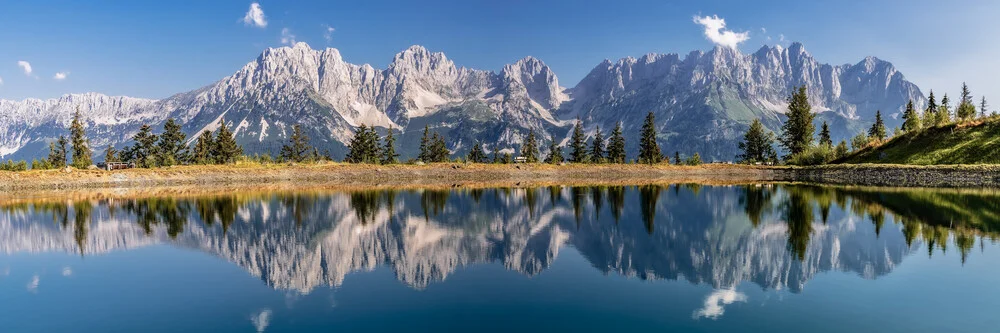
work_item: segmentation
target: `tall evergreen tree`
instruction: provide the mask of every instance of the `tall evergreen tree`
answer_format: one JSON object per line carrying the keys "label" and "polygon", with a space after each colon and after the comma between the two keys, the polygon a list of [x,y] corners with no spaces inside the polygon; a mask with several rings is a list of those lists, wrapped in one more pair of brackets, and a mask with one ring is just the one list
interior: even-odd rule
{"label": "tall evergreen tree", "polygon": [[547,163],[552,164],[557,164],[562,163],[564,159],[562,149],[557,143],[554,139],[550,145],[548,155],[543,162]]}
{"label": "tall evergreen tree", "polygon": [[539,154],[540,154],[537,140],[535,134],[534,130],[531,130],[527,138],[523,144],[521,148],[521,156],[525,158],[527,163],[537,163],[539,160]]}
{"label": "tall evergreen tree", "polygon": [[988,106],[985,96],[981,98],[980,108],[980,112],[982,117],[988,117],[989,115],[988,110]]}
{"label": "tall evergreen tree", "polygon": [[482,147],[481,143],[477,141],[477,142],[467,156],[467,160],[472,163],[485,163],[487,159],[486,155]]}
{"label": "tall evergreen tree", "polygon": [[143,124],[140,128],[138,133],[133,137],[134,147],[132,150],[132,157],[133,161],[137,166],[145,168],[151,168],[156,166],[157,147],[156,143],[158,139],[157,135],[152,133],[152,127],[147,124]]}
{"label": "tall evergreen tree", "polygon": [[814,129],[813,121],[815,116],[811,111],[811,107],[808,101],[807,91],[804,85],[798,88],[788,99],[788,110],[787,114],[788,118],[782,127],[782,134],[779,140],[781,144],[789,153],[789,157],[800,153],[804,151],[812,145]]}
{"label": "tall evergreen tree", "polygon": [[108,145],[105,152],[105,157],[104,159],[105,163],[111,163],[120,162],[118,152],[114,147],[113,145]]}
{"label": "tall evergreen tree", "polygon": [[964,121],[969,120],[975,117],[976,113],[976,108],[974,104],[972,95],[968,88],[967,84],[963,83],[961,93],[959,104],[956,110],[956,114],[957,118]]}
{"label": "tall evergreen tree", "polygon": [[233,133],[228,128],[228,126],[224,120],[216,132],[216,137],[214,141],[215,145],[214,144],[213,154],[216,159],[216,163],[223,164],[235,163],[239,157],[243,154],[243,149],[235,140]]}
{"label": "tall evergreen tree", "polygon": [[159,166],[169,166],[187,161],[187,152],[184,143],[187,135],[181,131],[181,125],[171,118],[164,123],[164,131],[159,137],[159,141],[157,149]]}
{"label": "tall evergreen tree", "polygon": [[657,132],[655,126],[655,117],[652,112],[648,112],[640,133],[639,152],[639,163],[652,164],[660,163],[662,160],[662,155],[660,147],[657,141]]}
{"label": "tall evergreen tree", "polygon": [[915,131],[919,130],[922,126],[920,117],[916,112],[912,99],[907,104],[906,108],[903,115],[903,119],[902,130],[905,132]]}
{"label": "tall evergreen tree", "polygon": [[431,151],[432,155],[432,161],[440,163],[449,161],[451,152],[447,147],[446,142],[444,137],[436,132],[432,135],[432,147]]}
{"label": "tall evergreen tree", "polygon": [[418,160],[425,162],[432,162],[432,157],[431,146],[432,144],[430,135],[429,126],[425,124],[425,128],[421,139],[419,155],[418,156]]}
{"label": "tall evergreen tree", "polygon": [[929,94],[927,107],[924,111],[922,125],[924,127],[934,127],[937,123],[937,118],[936,114],[938,110],[938,107],[933,90],[931,90]]}
{"label": "tall evergreen tree", "polygon": [[618,122],[609,140],[607,156],[609,163],[625,163],[626,159],[625,145],[625,141],[621,122]]}
{"label": "tall evergreen tree", "polygon": [[674,164],[679,165],[683,164],[680,156],[679,151],[675,151],[674,162]]}
{"label": "tall evergreen tree", "polygon": [[397,152],[396,154],[394,130],[391,126],[388,130],[387,135],[384,141],[381,152],[381,164],[394,164],[398,162],[398,157],[400,156]]}
{"label": "tall evergreen tree", "polygon": [[[743,151],[743,154],[737,156],[738,161],[749,164],[756,163],[772,162],[772,158],[777,157],[773,147],[774,143],[774,134],[765,130],[759,119],[754,119],[744,136],[743,141],[738,144],[739,149]],[[679,156],[676,157],[679,161]]]}
{"label": "tall evergreen tree", "polygon": [[603,163],[605,160],[605,142],[599,126],[597,126],[591,146],[590,156],[593,163]]}
{"label": "tall evergreen tree", "polygon": [[570,143],[571,152],[570,153],[570,162],[577,163],[585,163],[588,159],[588,154],[586,144],[586,139],[583,128],[582,120],[578,119],[574,128]]}
{"label": "tall evergreen tree", "polygon": [[947,124],[951,121],[951,115],[950,102],[946,93],[942,98],[940,106],[938,107],[938,111],[935,112],[936,118],[935,123],[939,126]]}
{"label": "tall evergreen tree", "polygon": [[211,131],[205,130],[198,136],[191,158],[192,162],[196,164],[209,164],[214,163],[216,159],[213,154],[214,139]]}
{"label": "tall evergreen tree", "polygon": [[89,146],[80,112],[78,106],[70,127],[70,134],[72,146],[72,165],[77,168],[83,169],[92,165],[92,152]]}
{"label": "tall evergreen tree", "polygon": [[303,133],[299,124],[294,124],[292,130],[292,134],[289,138],[289,142],[282,147],[280,153],[281,158],[286,161],[301,163],[313,157],[311,153],[313,149],[309,144],[309,139],[307,135]]}
{"label": "tall evergreen tree", "polygon": [[882,141],[886,139],[887,135],[886,129],[879,109],[876,114],[875,122],[869,130],[868,134],[869,138],[877,140]]}
{"label": "tall evergreen tree", "polygon": [[374,164],[380,162],[378,142],[378,136],[373,127],[370,128],[366,125],[362,124],[355,133],[354,137],[350,141],[348,145],[348,152],[345,161],[351,163],[369,163]]}
{"label": "tall evergreen tree", "polygon": [[67,139],[61,135],[57,141],[50,143],[50,152],[48,158],[48,163],[50,167],[55,168],[62,168],[66,166],[67,147]]}
{"label": "tall evergreen tree", "polygon": [[821,130],[819,136],[819,145],[827,147],[832,147],[833,143],[831,137],[830,131],[828,125],[826,121],[822,122]]}

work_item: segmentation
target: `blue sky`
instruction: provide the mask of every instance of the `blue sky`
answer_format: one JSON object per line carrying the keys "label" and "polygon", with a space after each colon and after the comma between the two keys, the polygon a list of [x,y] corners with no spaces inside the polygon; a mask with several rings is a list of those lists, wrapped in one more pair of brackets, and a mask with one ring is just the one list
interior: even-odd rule
{"label": "blue sky", "polygon": [[[107,94],[159,98],[205,86],[232,73],[257,56],[264,48],[282,46],[283,30],[315,48],[335,47],[352,63],[369,63],[382,69],[396,53],[415,43],[446,54],[460,66],[494,70],[528,55],[542,59],[556,71],[563,86],[573,86],[600,61],[655,52],[684,54],[695,49],[707,50],[714,46],[693,17],[719,15],[733,32],[748,32],[748,39],[737,45],[743,52],[752,52],[762,45],[800,41],[821,63],[854,63],[871,54],[890,61],[925,91],[957,93],[962,81],[967,81],[975,95],[996,96],[1000,108],[1000,68],[994,59],[1000,57],[1000,26],[994,22],[1000,14],[1000,0],[782,1],[694,1],[642,0],[509,1],[443,0],[405,1],[258,1],[267,24],[261,27],[243,21],[253,1],[0,1],[0,99],[51,98],[62,94],[93,91]],[[32,71],[28,75],[19,62],[30,63]],[[328,26],[334,29],[327,40]]]}

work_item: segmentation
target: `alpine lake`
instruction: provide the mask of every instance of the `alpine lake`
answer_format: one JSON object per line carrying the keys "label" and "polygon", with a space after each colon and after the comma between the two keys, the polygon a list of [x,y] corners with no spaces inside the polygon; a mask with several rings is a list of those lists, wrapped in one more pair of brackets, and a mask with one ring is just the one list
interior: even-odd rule
{"label": "alpine lake", "polygon": [[738,185],[663,184],[626,186],[549,186],[545,187],[325,190],[89,198],[24,201],[0,205],[0,332],[718,332],[1000,332],[1000,268],[1000,190],[848,187],[777,183]]}

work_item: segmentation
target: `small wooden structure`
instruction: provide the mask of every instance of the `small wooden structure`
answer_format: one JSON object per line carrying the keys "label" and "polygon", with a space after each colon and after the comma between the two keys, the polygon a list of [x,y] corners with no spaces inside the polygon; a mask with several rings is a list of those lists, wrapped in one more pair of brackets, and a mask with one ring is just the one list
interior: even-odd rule
{"label": "small wooden structure", "polygon": [[101,163],[103,164],[98,166],[108,171],[128,169],[134,168],[136,167],[135,163],[115,162],[109,163]]}
{"label": "small wooden structure", "polygon": [[526,163],[527,161],[526,157],[522,156],[517,156],[519,157],[515,157],[513,161],[515,163]]}

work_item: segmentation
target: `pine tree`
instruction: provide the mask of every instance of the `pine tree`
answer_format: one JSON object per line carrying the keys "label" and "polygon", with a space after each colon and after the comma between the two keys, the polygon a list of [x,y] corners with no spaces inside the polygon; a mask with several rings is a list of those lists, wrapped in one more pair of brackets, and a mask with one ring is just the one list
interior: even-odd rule
{"label": "pine tree", "polygon": [[675,151],[674,162],[675,165],[679,165],[683,163],[682,162],[679,152],[680,151]]}
{"label": "pine tree", "polygon": [[800,153],[804,151],[812,145],[814,129],[813,120],[815,116],[811,111],[811,107],[808,101],[807,91],[804,85],[798,88],[788,99],[788,110],[787,114],[788,118],[782,127],[782,134],[779,140],[781,144],[789,153],[789,157]]}
{"label": "pine tree", "polygon": [[849,151],[849,149],[846,141],[844,140],[843,140],[836,146],[835,151],[835,159],[846,157]]}
{"label": "pine tree", "polygon": [[311,156],[314,149],[309,145],[309,139],[307,135],[303,133],[300,124],[294,124],[292,130],[292,134],[289,138],[289,142],[284,145],[283,146],[280,151],[280,157],[282,160],[301,163],[316,156]]}
{"label": "pine tree", "polygon": [[875,122],[870,129],[868,133],[869,138],[875,139],[880,142],[886,139],[887,135],[885,126],[879,109],[876,114]]}
{"label": "pine tree", "polygon": [[831,137],[828,125],[826,121],[822,122],[821,130],[819,136],[819,145],[827,147],[832,147],[833,143]]}
{"label": "pine tree", "polygon": [[950,102],[946,93],[941,100],[941,104],[938,108],[938,111],[935,112],[936,117],[935,124],[939,126],[945,125],[951,121],[951,117]]}
{"label": "pine tree", "polygon": [[109,145],[106,150],[105,153],[105,163],[109,163],[120,162],[118,152],[114,147],[113,145]]}
{"label": "pine tree", "polygon": [[[754,119],[744,136],[744,140],[738,143],[738,148],[744,152],[736,157],[739,161],[748,164],[770,162],[770,158],[775,155],[774,148],[774,134],[765,130],[759,119]],[[677,158],[679,161],[679,154]]]}
{"label": "pine tree", "polygon": [[378,137],[374,127],[369,127],[366,125],[362,124],[355,133],[354,137],[350,141],[348,145],[348,152],[345,161],[351,163],[370,163],[372,164],[379,163],[381,159],[379,153],[380,149],[378,143]]}
{"label": "pine tree", "polygon": [[164,166],[169,166],[187,161],[187,152],[184,143],[186,136],[181,130],[181,125],[171,118],[164,123],[164,131],[159,137],[159,141],[157,149],[159,165]]}
{"label": "pine tree", "polygon": [[639,154],[639,163],[654,164],[662,162],[662,154],[657,139],[657,132],[655,126],[655,120],[653,112],[649,112],[646,117],[640,133]]}
{"label": "pine tree", "polygon": [[618,122],[609,140],[608,147],[607,158],[610,163],[625,163],[626,159],[625,145],[625,141],[621,122]]}
{"label": "pine tree", "polygon": [[421,139],[420,148],[418,159],[423,162],[432,162],[431,144],[429,126],[425,125],[425,128]]}
{"label": "pine tree", "polygon": [[151,168],[156,166],[157,147],[156,143],[158,139],[157,135],[152,133],[152,129],[148,124],[144,124],[140,128],[138,133],[133,138],[134,144],[134,148],[131,149],[131,159],[138,167],[147,168]]}
{"label": "pine tree", "polygon": [[499,163],[498,150],[496,149],[494,149],[492,153],[492,157],[491,162],[492,164],[496,164]]}
{"label": "pine tree", "polygon": [[965,121],[974,118],[976,114],[976,110],[971,93],[968,88],[967,84],[963,83],[961,93],[959,104],[956,110],[956,115],[958,119]]}
{"label": "pine tree", "polygon": [[82,169],[89,167],[92,163],[92,152],[88,145],[88,140],[86,137],[84,128],[79,109],[79,107],[77,107],[73,120],[70,127],[70,132],[72,147],[72,165],[77,168]]}
{"label": "pine tree", "polygon": [[702,161],[699,153],[695,152],[685,163],[686,165],[693,166],[697,166],[702,164]]}
{"label": "pine tree", "polygon": [[907,105],[903,115],[903,119],[902,130],[905,132],[915,131],[919,130],[922,126],[920,117],[917,113],[914,107],[912,99],[910,100]]}
{"label": "pine tree", "polygon": [[432,136],[431,154],[432,152],[432,161],[440,163],[447,162],[449,161],[449,157],[451,153],[447,147],[446,142],[444,136],[440,135],[436,132]]}
{"label": "pine tree", "polygon": [[585,134],[583,129],[582,120],[578,119],[575,126],[574,125],[573,133],[571,137],[570,146],[571,150],[570,155],[570,162],[577,163],[584,163],[588,160]]}
{"label": "pine tree", "polygon": [[381,164],[394,164],[398,163],[398,157],[400,156],[397,152],[396,154],[394,130],[391,126],[388,130],[381,152]]}
{"label": "pine tree", "polygon": [[555,140],[553,140],[549,148],[549,152],[548,156],[544,160],[545,163],[554,164],[558,164],[563,162],[563,155],[562,148],[557,144]]}
{"label": "pine tree", "polygon": [[601,163],[605,162],[605,142],[599,126],[597,126],[591,146],[590,156],[593,163]]}
{"label": "pine tree", "polygon": [[239,157],[243,154],[243,149],[235,140],[234,135],[229,130],[227,125],[224,120],[217,130],[214,142],[213,154],[218,164],[224,164],[235,163]]}
{"label": "pine tree", "polygon": [[199,136],[194,147],[194,150],[191,157],[193,163],[202,165],[214,163],[216,159],[213,154],[214,139],[211,131],[205,130]]}
{"label": "pine tree", "polygon": [[66,166],[67,144],[67,140],[64,136],[60,136],[58,140],[55,142],[50,143],[50,152],[48,158],[48,163],[50,167],[55,168],[62,168]]}
{"label": "pine tree", "polygon": [[928,103],[927,109],[924,110],[922,125],[924,127],[934,127],[937,123],[937,115],[938,107],[933,90],[929,92]]}
{"label": "pine tree", "polygon": [[985,97],[982,97],[981,100],[980,107],[981,117],[985,117],[984,118],[989,116],[988,109],[988,105]]}
{"label": "pine tree", "polygon": [[526,163],[538,163],[540,153],[534,130],[531,130],[527,138],[523,144],[521,148],[521,156],[525,158]]}
{"label": "pine tree", "polygon": [[487,159],[485,152],[483,151],[482,144],[477,141],[477,142],[467,156],[467,160],[472,163],[485,163]]}

